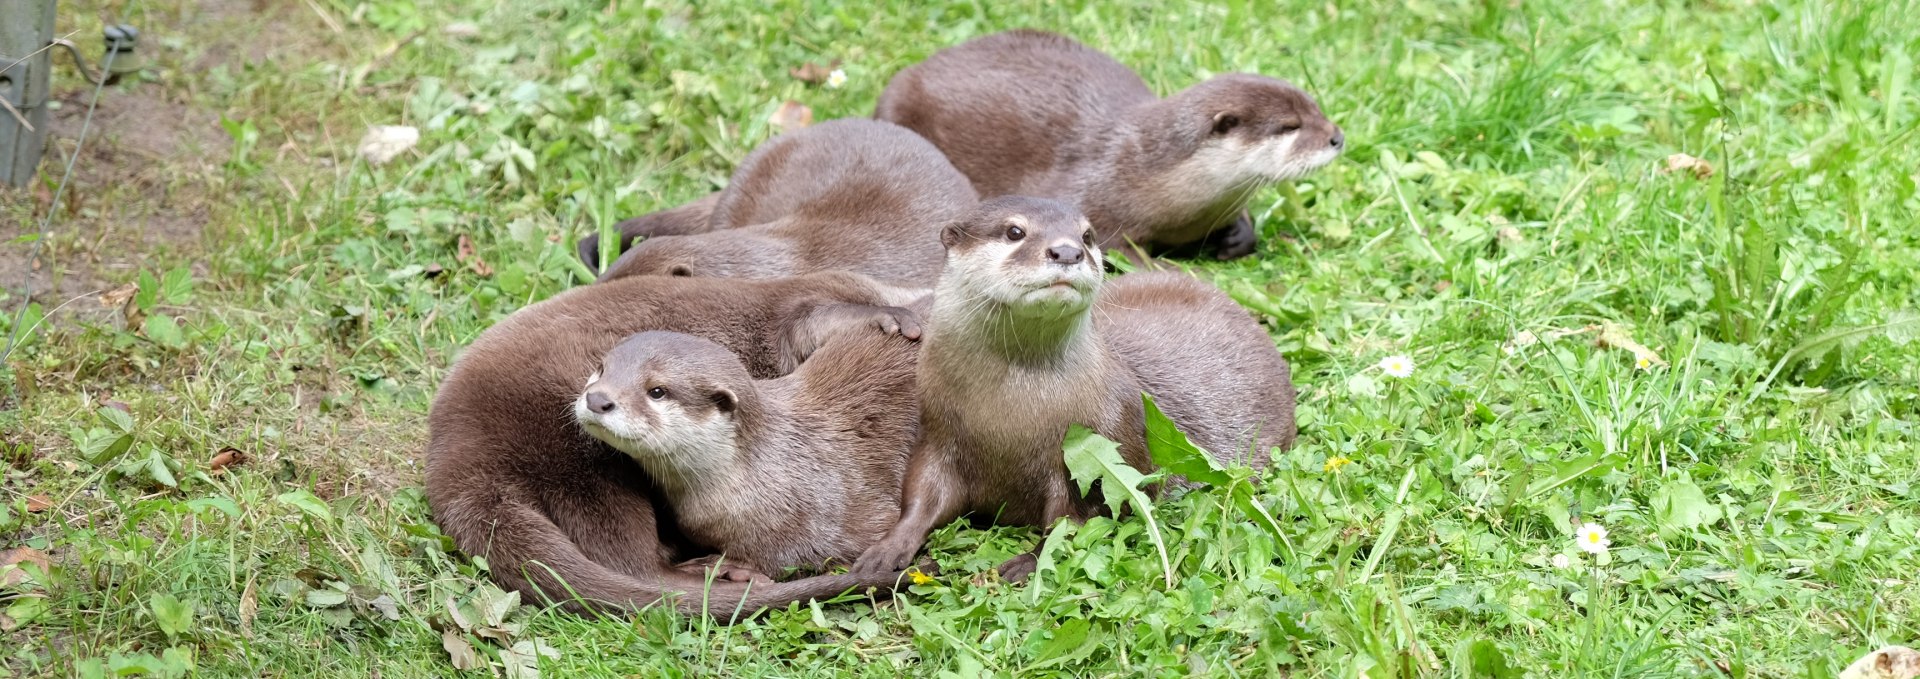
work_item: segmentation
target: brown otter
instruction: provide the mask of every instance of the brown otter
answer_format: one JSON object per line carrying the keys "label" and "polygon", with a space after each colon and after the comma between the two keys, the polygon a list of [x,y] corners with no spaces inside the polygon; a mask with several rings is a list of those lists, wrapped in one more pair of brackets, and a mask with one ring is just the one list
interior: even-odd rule
{"label": "brown otter", "polygon": [[[613,254],[615,258],[630,248],[634,241],[642,238],[703,233],[708,231],[711,214],[722,193],[714,192],[686,204],[621,221],[614,227],[618,237]],[[598,273],[600,265],[600,234],[595,232],[581,239],[577,245],[579,256],[589,269]]]}
{"label": "brown otter", "polygon": [[[1002,523],[1046,526],[1063,516],[1080,520],[1097,511],[1098,504],[1071,490],[1060,449],[1068,425],[1080,423],[1119,443],[1124,460],[1143,471],[1154,468],[1146,452],[1141,393],[1148,391],[1190,437],[1217,457],[1264,468],[1271,448],[1292,445],[1294,395],[1285,363],[1253,318],[1216,290],[1176,274],[1131,274],[1115,279],[1113,300],[1096,303],[1103,265],[1088,218],[1059,201],[1004,196],[984,202],[972,216],[942,232],[949,259],[934,298],[918,372],[922,433],[910,456],[898,525],[857,560],[855,573],[894,571],[912,558],[933,528],[968,512],[994,516]],[[1002,566],[1002,574],[1019,579],[1032,567],[1031,554]]]}
{"label": "brown otter", "polygon": [[1344,133],[1324,116],[1312,97],[1285,81],[1252,74],[1222,74],[1162,100],[1130,69],[1102,53],[1063,36],[1032,30],[1016,30],[982,37],[945,50],[896,74],[880,96],[875,116],[918,132],[947,154],[983,198],[1014,194],[1054,197],[1077,205],[1103,234],[1102,247],[1188,245],[1216,233],[1219,258],[1241,257],[1254,251],[1256,234],[1244,207],[1254,191],[1273,183],[1299,178],[1334,160],[1344,148]]}
{"label": "brown otter", "polygon": [[936,280],[944,257],[937,235],[941,227],[965,215],[976,201],[971,185],[936,147],[912,132],[890,123],[861,119],[835,120],[772,138],[748,156],[714,204],[707,233],[647,238],[628,251],[599,278],[603,281],[633,275],[665,275],[772,278],[826,270],[841,270],[864,274],[889,283],[926,286]]}
{"label": "brown otter", "polygon": [[759,579],[788,567],[819,571],[831,562],[849,564],[886,533],[896,519],[907,453],[918,432],[918,406],[913,386],[917,345],[906,339],[860,328],[844,328],[792,374],[772,380],[754,380],[738,357],[712,341],[688,335],[653,331],[634,335],[611,350],[574,405],[575,417],[590,434],[633,457],[655,481],[672,506],[679,525],[694,542],[720,551],[730,579]]}
{"label": "brown otter", "polygon": [[750,588],[720,581],[708,589],[703,578],[677,569],[671,519],[656,519],[657,486],[632,459],[586,434],[573,422],[572,403],[605,352],[631,333],[652,329],[685,333],[714,340],[741,357],[749,374],[771,378],[833,333],[824,327],[865,321],[918,335],[908,312],[870,306],[904,302],[901,292],[852,274],[827,273],[778,281],[708,281],[661,277],[639,277],[575,289],[516,312],[482,334],[459,358],[440,388],[430,411],[425,486],[436,520],[463,551],[487,558],[494,578],[508,588],[574,609],[632,610],[667,599],[682,613],[708,612],[723,619],[794,601],[831,598],[851,589],[893,587],[893,575],[825,576]]}

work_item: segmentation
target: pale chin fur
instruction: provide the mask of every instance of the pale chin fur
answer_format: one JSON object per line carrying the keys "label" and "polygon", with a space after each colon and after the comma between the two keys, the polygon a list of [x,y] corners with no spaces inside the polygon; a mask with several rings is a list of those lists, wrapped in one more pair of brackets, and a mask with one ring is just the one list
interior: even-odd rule
{"label": "pale chin fur", "polygon": [[1217,144],[1204,146],[1186,163],[1177,179],[1181,185],[1215,187],[1216,191],[1257,188],[1270,184],[1299,179],[1328,164],[1340,155],[1340,151],[1331,147],[1307,153],[1295,153],[1294,146],[1302,136],[1299,132],[1265,140],[1252,149],[1236,138],[1228,138]]}
{"label": "pale chin fur", "polygon": [[[731,417],[717,413],[705,418],[695,418],[675,402],[642,399],[638,407],[651,408],[660,426],[650,426],[645,420],[631,416],[624,409],[633,404],[623,403],[612,412],[605,414],[594,413],[588,408],[584,394],[573,403],[576,419],[589,434],[641,462],[664,483],[672,485],[686,481],[687,477],[704,475],[719,471],[729,463],[737,450],[736,425]],[[679,478],[669,478],[666,469],[680,470]]]}
{"label": "pale chin fur", "polygon": [[[1092,305],[1093,291],[1101,280],[1102,261],[1097,250],[1089,249],[1087,258],[1079,265],[1064,270],[1050,265],[1036,266],[1006,261],[1020,245],[1014,242],[998,241],[976,246],[964,256],[949,256],[935,300],[989,300],[1016,314],[1052,316],[1078,312]],[[1063,275],[1070,287],[1053,287],[1053,283],[1063,280]]]}

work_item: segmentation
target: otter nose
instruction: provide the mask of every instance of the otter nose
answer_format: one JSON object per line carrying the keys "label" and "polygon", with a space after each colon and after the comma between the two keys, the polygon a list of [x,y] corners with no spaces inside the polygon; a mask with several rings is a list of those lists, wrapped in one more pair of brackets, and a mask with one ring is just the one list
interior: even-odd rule
{"label": "otter nose", "polygon": [[602,393],[596,391],[585,393],[585,401],[588,409],[596,413],[604,414],[615,409],[615,403]]}
{"label": "otter nose", "polygon": [[1336,130],[1329,140],[1330,145],[1332,148],[1339,149],[1343,147],[1344,143],[1344,135],[1342,131]]}
{"label": "otter nose", "polygon": [[1063,243],[1051,246],[1045,251],[1049,261],[1063,265],[1072,265],[1080,263],[1084,259],[1085,254],[1083,249],[1075,245]]}

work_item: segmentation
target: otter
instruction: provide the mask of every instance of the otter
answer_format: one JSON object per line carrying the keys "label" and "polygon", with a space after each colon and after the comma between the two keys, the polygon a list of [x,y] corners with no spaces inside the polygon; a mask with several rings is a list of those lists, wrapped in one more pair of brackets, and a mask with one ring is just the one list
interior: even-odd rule
{"label": "otter", "polygon": [[[703,233],[708,231],[711,214],[722,193],[714,192],[683,205],[624,220],[616,224],[617,245],[613,253],[616,258],[630,248],[634,241],[645,238]],[[600,265],[600,233],[594,232],[581,239],[577,245],[579,256],[590,271],[598,274]]]}
{"label": "otter", "polygon": [[661,275],[772,278],[825,270],[843,270],[867,275],[891,284],[931,286],[945,258],[936,235],[941,227],[965,215],[977,200],[971,184],[934,145],[910,131],[887,122],[844,118],[774,137],[749,155],[713,204],[706,233],[649,237],[630,248],[599,279],[603,281],[633,275]]}
{"label": "otter", "polygon": [[[1125,462],[1146,472],[1154,468],[1146,449],[1142,392],[1149,393],[1193,440],[1221,460],[1265,468],[1271,448],[1292,446],[1294,394],[1287,365],[1258,323],[1219,291],[1175,273],[1127,274],[1106,285],[1115,294],[1099,302],[1103,262],[1089,218],[1059,201],[1019,196],[987,200],[967,219],[942,231],[948,259],[927,319],[916,384],[921,401],[921,435],[910,454],[898,524],[856,561],[855,574],[891,572],[912,559],[934,527],[966,514],[988,515],[1005,524],[1046,526],[1063,517],[1081,521],[1099,511],[1100,504],[1072,490],[1060,450],[1070,424],[1081,424],[1118,443]],[[1002,575],[1017,581],[1032,570],[1031,553],[1001,566]]]}
{"label": "otter", "polygon": [[751,587],[706,579],[675,567],[685,541],[674,532],[654,479],[626,455],[589,436],[572,422],[573,402],[604,354],[624,337],[643,330],[667,330],[710,339],[738,355],[751,375],[770,378],[801,361],[847,324],[867,324],[918,337],[913,314],[894,307],[918,296],[849,273],[826,273],[778,281],[708,281],[663,277],[638,277],[570,290],[514,313],[480,335],[454,364],[431,405],[426,460],[426,493],[436,521],[464,552],[487,558],[493,578],[507,588],[578,611],[631,611],[663,602],[686,614],[710,614],[720,619],[809,599],[827,599],[851,590],[894,588],[895,575],[873,572],[855,576],[825,576]]}
{"label": "otter", "polygon": [[[1102,232],[1102,247],[1139,246],[1166,249],[1194,244],[1212,235],[1220,260],[1252,254],[1257,236],[1245,206],[1253,192],[1270,184],[1300,178],[1336,159],[1344,147],[1344,135],[1308,94],[1286,81],[1259,75],[1234,73],[1219,75],[1165,99],[1158,98],[1135,72],[1108,56],[1061,35],[1033,30],[1015,30],[978,38],[943,51],[896,74],[880,95],[875,116],[919,133],[941,150],[973,183],[981,198],[1017,194],[1057,198],[1078,206]],[[1127,248],[1130,259],[1143,254]]]}
{"label": "otter", "polygon": [[636,459],[672,505],[680,527],[695,543],[719,550],[725,578],[771,582],[767,575],[791,567],[817,572],[832,563],[847,565],[885,534],[899,514],[899,497],[908,451],[918,431],[918,406],[913,386],[917,347],[907,339],[862,328],[844,328],[793,373],[773,380],[755,380],[736,356],[713,341],[683,334],[651,331],[633,335],[611,350],[574,405],[575,417],[590,434]]}

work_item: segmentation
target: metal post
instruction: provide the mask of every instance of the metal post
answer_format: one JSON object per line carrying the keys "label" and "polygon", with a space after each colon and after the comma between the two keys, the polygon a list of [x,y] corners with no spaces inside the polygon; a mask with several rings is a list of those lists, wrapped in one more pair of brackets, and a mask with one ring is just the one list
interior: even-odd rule
{"label": "metal post", "polygon": [[56,0],[0,0],[0,99],[12,108],[0,105],[0,182],[16,186],[26,186],[34,177],[44,149],[48,130],[46,102],[49,95],[49,77],[51,69],[51,51],[47,48],[53,37]]}

